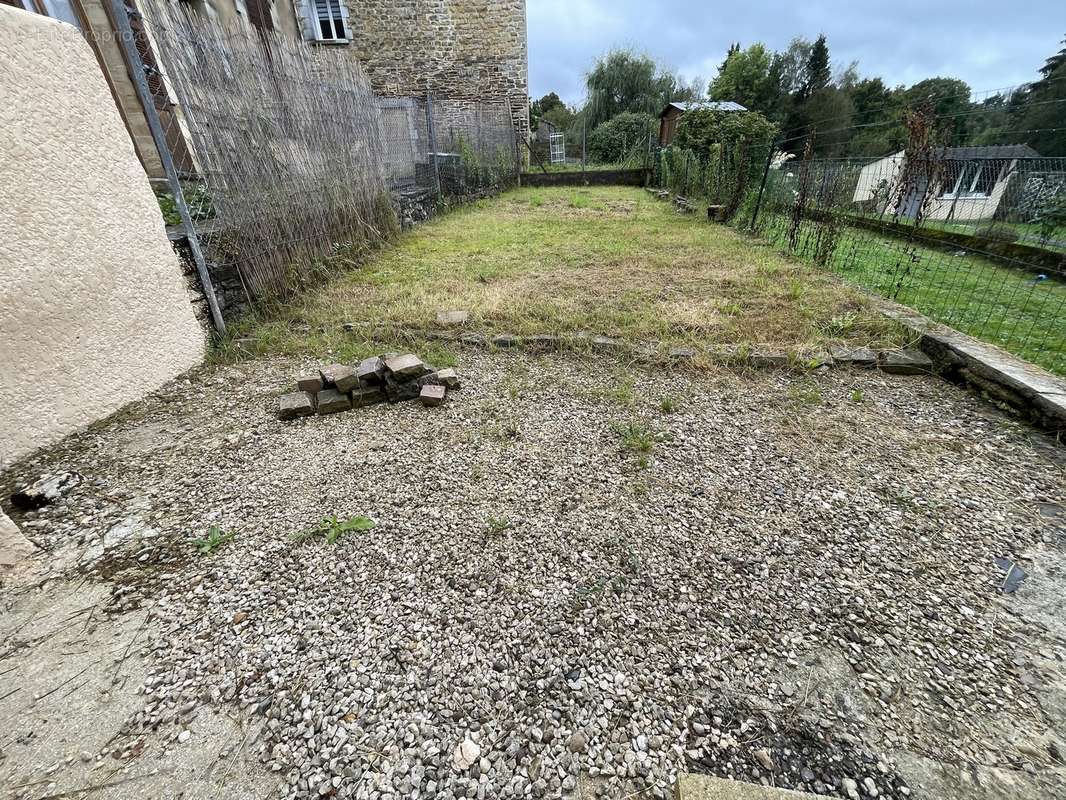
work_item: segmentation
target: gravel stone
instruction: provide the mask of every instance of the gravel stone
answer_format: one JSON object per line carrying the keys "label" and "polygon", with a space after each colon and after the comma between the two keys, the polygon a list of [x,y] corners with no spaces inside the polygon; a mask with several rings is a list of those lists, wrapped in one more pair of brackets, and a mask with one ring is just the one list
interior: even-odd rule
{"label": "gravel stone", "polygon": [[[48,508],[19,514],[18,525],[79,579],[113,585],[106,614],[150,604],[152,619],[138,641],[146,672],[118,754],[131,751],[135,737],[158,735],[169,745],[188,725],[185,715],[249,714],[247,753],[291,797],[456,798],[574,797],[582,775],[605,797],[666,797],[680,769],[836,796],[903,798],[911,793],[897,754],[916,751],[936,764],[1017,764],[1017,742],[1044,742],[1049,730],[1033,684],[1066,656],[1057,639],[1004,608],[1029,588],[1004,596],[996,556],[1019,560],[1061,524],[1039,510],[1066,498],[1062,452],[989,404],[931,376],[903,380],[877,371],[718,373],[640,368],[605,353],[534,355],[460,351],[464,390],[449,396],[447,414],[426,413],[416,405],[378,406],[304,425],[279,422],[268,399],[309,361],[274,359],[213,367],[16,466],[11,483],[75,467],[88,478]],[[1027,769],[1011,766],[1012,779],[1034,781],[1032,796],[1062,795],[1062,773],[1025,755]],[[331,516],[373,518],[374,528],[299,542],[292,536]],[[189,537],[214,525],[237,535],[209,558],[196,555]],[[653,445],[642,463],[617,433],[629,424],[648,430]],[[603,393],[604,369],[632,380],[631,397],[616,401]],[[792,392],[817,381],[821,403],[796,406]],[[670,415],[659,409],[663,397],[685,398]]]}

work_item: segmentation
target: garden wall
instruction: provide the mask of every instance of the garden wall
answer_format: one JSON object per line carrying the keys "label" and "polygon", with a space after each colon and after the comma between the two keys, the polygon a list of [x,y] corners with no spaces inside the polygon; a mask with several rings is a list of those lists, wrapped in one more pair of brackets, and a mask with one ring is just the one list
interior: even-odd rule
{"label": "garden wall", "polygon": [[546,173],[538,172],[522,173],[520,185],[534,187],[604,185],[645,186],[649,180],[650,170],[642,169],[631,169],[627,170],[598,170],[551,172]]}
{"label": "garden wall", "polygon": [[0,467],[140,398],[201,361],[205,342],[203,329],[194,317],[175,254],[168,242],[159,208],[92,50],[74,26],[0,4],[0,50],[5,56],[0,78],[0,208],[0,377]]}

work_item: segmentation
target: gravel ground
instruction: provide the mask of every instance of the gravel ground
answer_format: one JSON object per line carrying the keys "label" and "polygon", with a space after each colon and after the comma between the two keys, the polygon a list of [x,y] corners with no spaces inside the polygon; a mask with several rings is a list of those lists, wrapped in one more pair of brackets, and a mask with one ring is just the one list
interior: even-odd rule
{"label": "gravel ground", "polygon": [[[601,359],[465,352],[459,365],[464,388],[437,410],[407,404],[284,423],[272,418],[273,398],[308,364],[266,360],[207,370],[11,471],[7,484],[57,469],[77,469],[87,479],[60,505],[14,519],[49,555],[32,579],[10,581],[0,597],[10,611],[41,586],[77,577],[108,588],[100,604],[116,619],[144,618],[142,698],[103,752],[121,761],[195,748],[210,711],[239,716],[254,776],[285,797],[454,798],[666,795],[679,769],[848,797],[1065,796],[1062,636],[1000,594],[999,555],[1032,568],[1028,555],[1062,545],[1063,459],[1056,447],[976,399],[938,380],[849,371],[803,376],[657,373]],[[23,785],[49,768],[14,739],[0,743],[0,784]],[[345,533],[336,543],[293,538],[330,514],[373,518],[376,528]],[[211,555],[199,555],[190,544],[213,524],[236,536]],[[37,785],[10,796],[43,797]]]}

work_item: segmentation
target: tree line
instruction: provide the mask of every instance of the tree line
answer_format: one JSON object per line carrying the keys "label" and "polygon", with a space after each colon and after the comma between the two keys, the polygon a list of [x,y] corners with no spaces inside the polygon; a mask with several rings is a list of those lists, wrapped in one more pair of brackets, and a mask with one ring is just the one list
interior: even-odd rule
{"label": "tree line", "polygon": [[1027,143],[1043,156],[1066,156],[1066,38],[1061,49],[1047,58],[1032,83],[975,100],[970,86],[961,79],[935,76],[910,85],[889,86],[880,77],[860,77],[857,61],[834,70],[827,36],[821,35],[812,41],[797,37],[784,50],[774,51],[757,42],[746,47],[732,45],[713,79],[704,87],[702,81],[686,81],[645,55],[616,49],[599,58],[586,77],[587,100],[579,107],[569,107],[553,92],[531,103],[531,123],[534,129],[541,118],[566,131],[571,142],[585,132],[593,158],[615,159],[637,131],[650,130],[663,107],[671,101],[732,100],[765,117],[776,129],[781,149],[800,154],[811,137],[813,152],[820,157],[853,156],[879,157],[902,149],[908,137],[903,122],[905,110],[921,108],[937,118],[939,140],[947,146]]}

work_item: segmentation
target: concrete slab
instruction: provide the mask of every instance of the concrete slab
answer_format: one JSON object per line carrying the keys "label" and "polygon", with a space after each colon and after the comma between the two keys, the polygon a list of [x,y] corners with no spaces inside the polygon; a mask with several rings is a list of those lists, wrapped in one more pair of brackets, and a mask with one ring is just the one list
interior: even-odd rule
{"label": "concrete slab", "polygon": [[818,796],[812,794],[717,778],[698,774],[682,773],[678,779],[676,796],[678,800],[810,800]]}

